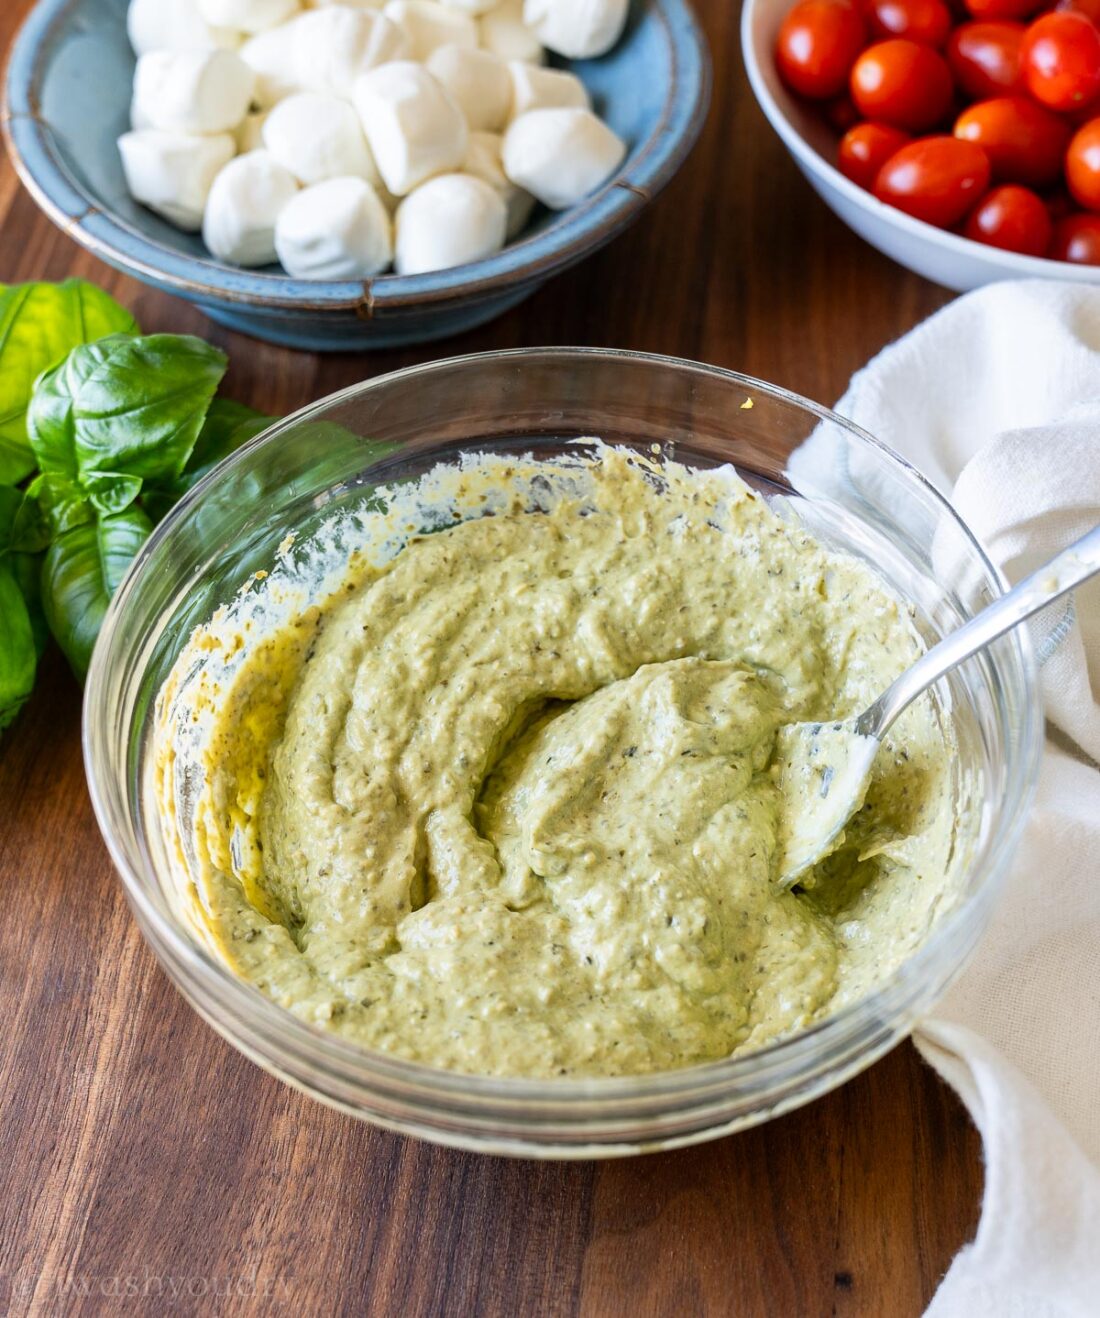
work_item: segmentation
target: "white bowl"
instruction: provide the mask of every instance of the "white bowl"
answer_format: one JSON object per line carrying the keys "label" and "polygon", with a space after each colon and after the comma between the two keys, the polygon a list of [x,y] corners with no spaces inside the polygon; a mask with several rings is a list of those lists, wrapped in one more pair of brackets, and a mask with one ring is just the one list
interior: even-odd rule
{"label": "white bowl", "polygon": [[1079,282],[1100,282],[1100,268],[1009,253],[931,226],[877,200],[874,196],[844,177],[834,165],[838,135],[813,106],[796,100],[779,80],[773,56],[779,26],[794,0],[744,0],[741,30],[743,56],[750,83],[761,109],[814,189],[845,223],[878,250],[909,269],[955,291],[966,291],[1001,279],[1054,278]]}

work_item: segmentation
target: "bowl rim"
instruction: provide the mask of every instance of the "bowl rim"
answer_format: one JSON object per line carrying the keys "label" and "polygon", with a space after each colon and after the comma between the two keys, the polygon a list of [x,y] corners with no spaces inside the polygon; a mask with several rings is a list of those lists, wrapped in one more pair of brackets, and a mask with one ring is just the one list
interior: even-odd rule
{"label": "bowl rim", "polygon": [[773,93],[758,61],[753,29],[755,17],[769,0],[744,0],[740,26],[741,47],[746,73],[755,98],[768,121],[796,161],[806,171],[822,178],[847,201],[920,242],[940,247],[956,257],[978,262],[994,269],[1008,265],[1019,278],[1061,279],[1082,282],[1100,282],[1100,268],[1013,252],[982,243],[915,218],[880,200],[845,176],[798,131]]}
{"label": "bowl rim", "polygon": [[208,256],[192,256],[145,234],[108,209],[72,175],[59,155],[53,130],[39,115],[39,93],[57,25],[70,16],[83,0],[38,0],[15,36],[8,55],[0,104],[0,125],[14,169],[38,205],[57,226],[98,257],[135,276],[193,298],[275,309],[324,311],[351,308],[365,320],[382,311],[426,307],[456,299],[477,302],[532,281],[541,281],[582,259],[626,228],[678,171],[698,139],[710,104],[712,73],[708,44],[689,0],[634,0],[657,18],[669,52],[671,75],[658,122],[612,179],[592,195],[557,216],[548,228],[520,237],[489,258],[446,270],[414,275],[383,274],[366,280],[313,281],[220,263]]}
{"label": "bowl rim", "polygon": [[[165,946],[174,961],[216,986],[219,1010],[227,1007],[231,1020],[258,1019],[285,1054],[330,1068],[328,1074],[360,1082],[365,1069],[375,1081],[400,1085],[440,1098],[562,1105],[625,1099],[637,1102],[698,1092],[729,1094],[741,1082],[770,1076],[777,1085],[804,1064],[825,1037],[838,1048],[855,1046],[870,1021],[899,1016],[898,1000],[912,981],[931,969],[942,947],[962,945],[970,922],[994,901],[1036,794],[1043,743],[1043,718],[1035,653],[1026,627],[1009,634],[1027,696],[1024,704],[1014,810],[992,838],[983,860],[986,879],[941,916],[922,945],[868,995],[801,1031],[745,1054],[674,1070],[632,1076],[568,1079],[488,1076],[447,1070],[357,1045],[298,1018],[208,953],[147,890],[115,833],[107,799],[111,784],[99,781],[95,720],[106,707],[109,674],[116,661],[114,641],[120,617],[153,549],[220,484],[224,471],[243,464],[259,449],[277,443],[284,432],[384,383],[493,359],[520,361],[533,358],[612,359],[695,371],[799,408],[846,431],[899,467],[959,529],[993,584],[1003,593],[1008,583],[971,529],[929,479],[899,454],[851,420],[792,391],[738,372],[668,355],[588,347],[542,347],[465,354],[404,367],[346,387],[291,414],[252,439],[212,471],[174,507],[146,541],[110,602],[90,665],[82,712],[83,752],[89,791],[97,822],[143,932],[155,932],[154,950],[163,962]],[[965,949],[936,989],[937,998],[966,962]],[[240,1048],[238,1036],[226,1034]]]}

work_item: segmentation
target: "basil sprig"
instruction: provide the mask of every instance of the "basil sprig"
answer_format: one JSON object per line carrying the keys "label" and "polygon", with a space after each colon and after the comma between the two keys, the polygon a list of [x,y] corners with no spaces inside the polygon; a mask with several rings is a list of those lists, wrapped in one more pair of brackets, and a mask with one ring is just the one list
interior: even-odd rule
{"label": "basil sprig", "polygon": [[214,397],[227,365],[224,354],[196,336],[161,334],[142,336],[131,315],[95,286],[73,279],[59,285],[30,284],[0,290],[0,729],[11,721],[33,687],[37,658],[51,632],[77,675],[83,679],[109,600],[157,520],[222,458],[266,427],[270,419],[248,408]]}

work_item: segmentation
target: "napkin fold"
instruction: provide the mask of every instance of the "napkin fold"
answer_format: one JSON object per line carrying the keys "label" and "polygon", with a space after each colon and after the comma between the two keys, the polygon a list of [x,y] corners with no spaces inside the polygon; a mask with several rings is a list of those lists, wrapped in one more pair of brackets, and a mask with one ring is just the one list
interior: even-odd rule
{"label": "napkin fold", "polygon": [[[929,1318],[1073,1318],[1100,1315],[1100,767],[1100,582],[1094,581],[1035,621],[1048,730],[1038,798],[994,919],[969,968],[913,1036],[923,1056],[959,1092],[982,1136],[986,1163],[982,1216],[975,1239],[958,1254],[927,1310]],[[884,351],[854,376],[837,409],[908,458],[948,496],[1010,580],[1017,580],[1100,521],[1100,287],[1044,281],[997,283],[958,299]]]}

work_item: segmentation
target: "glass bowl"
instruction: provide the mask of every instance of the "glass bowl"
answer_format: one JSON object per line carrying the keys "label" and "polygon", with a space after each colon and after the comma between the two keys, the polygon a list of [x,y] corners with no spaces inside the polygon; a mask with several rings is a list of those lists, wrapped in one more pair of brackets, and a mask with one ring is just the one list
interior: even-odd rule
{"label": "glass bowl", "polygon": [[937,697],[952,719],[958,739],[958,773],[970,788],[976,825],[953,903],[939,917],[922,946],[870,995],[806,1031],[751,1054],[676,1071],[639,1077],[557,1081],[484,1078],[440,1070],[352,1045],[301,1022],[210,956],[178,913],[156,811],[147,792],[155,695],[194,626],[231,599],[255,570],[269,566],[288,531],[303,537],[334,512],[363,504],[377,484],[415,475],[472,451],[559,454],[568,442],[591,435],[700,467],[731,463],[786,516],[797,517],[821,539],[871,561],[895,592],[911,601],[917,628],[932,642],[1001,592],[1003,582],[972,535],[928,481],[872,437],[824,408],[754,379],[686,361],[605,350],[552,348],[461,357],[403,370],[345,390],[275,425],[228,460],[175,508],[145,545],[108,611],[91,665],[84,709],[85,756],[94,808],[139,925],[165,970],[199,1013],[231,1043],[269,1072],[351,1114],[412,1135],[467,1148],[525,1156],[584,1157],[628,1154],[714,1138],[801,1105],[864,1068],[909,1032],[964,964],[986,924],[1033,794],[1041,746],[1041,717],[1035,664],[1026,634],[1018,629],[942,683]]}

